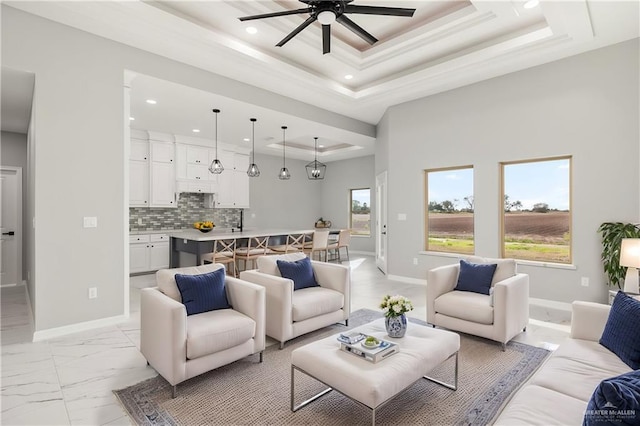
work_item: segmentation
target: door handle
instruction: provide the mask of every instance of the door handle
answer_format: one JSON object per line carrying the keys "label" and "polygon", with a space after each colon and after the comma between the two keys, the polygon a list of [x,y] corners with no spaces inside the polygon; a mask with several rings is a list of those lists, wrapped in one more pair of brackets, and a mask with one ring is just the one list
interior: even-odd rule
{"label": "door handle", "polygon": [[11,236],[15,235],[15,232],[14,231],[11,231],[7,232],[3,232],[2,235],[7,235]]}
{"label": "door handle", "polygon": [[385,232],[380,233],[383,235],[384,235],[388,234]]}

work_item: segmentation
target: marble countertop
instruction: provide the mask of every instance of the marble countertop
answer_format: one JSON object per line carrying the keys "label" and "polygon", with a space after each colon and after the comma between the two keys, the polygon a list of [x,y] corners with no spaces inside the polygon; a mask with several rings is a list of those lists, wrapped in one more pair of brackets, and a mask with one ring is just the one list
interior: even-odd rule
{"label": "marble countertop", "polygon": [[[237,231],[233,232],[229,229],[215,229],[207,233],[203,233],[195,229],[190,229],[171,231],[165,232],[171,237],[195,241],[211,241],[223,239],[237,238],[235,239],[245,238],[286,235],[291,234],[310,233],[314,232],[314,229],[295,230],[289,229],[270,229],[246,229],[241,232]],[[338,232],[338,230],[328,230],[331,231]]]}

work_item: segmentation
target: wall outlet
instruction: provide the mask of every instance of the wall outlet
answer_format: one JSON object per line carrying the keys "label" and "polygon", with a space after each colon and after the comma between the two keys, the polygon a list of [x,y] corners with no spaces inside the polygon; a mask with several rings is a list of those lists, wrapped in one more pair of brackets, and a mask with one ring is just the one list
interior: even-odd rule
{"label": "wall outlet", "polygon": [[89,288],[88,295],[89,299],[94,299],[98,297],[97,294],[97,288],[95,287],[91,287],[93,288]]}
{"label": "wall outlet", "polygon": [[406,221],[407,219],[407,215],[404,213],[398,213],[398,221]]}
{"label": "wall outlet", "polygon": [[142,218],[138,218],[138,222],[137,220],[138,225],[143,225],[143,221]]}
{"label": "wall outlet", "polygon": [[588,287],[589,285],[589,278],[587,277],[582,277],[581,280],[581,285],[584,287]]}
{"label": "wall outlet", "polygon": [[85,217],[83,218],[84,228],[93,228],[97,227],[97,217]]}
{"label": "wall outlet", "polygon": [[418,265],[418,258],[413,258],[413,265]]}

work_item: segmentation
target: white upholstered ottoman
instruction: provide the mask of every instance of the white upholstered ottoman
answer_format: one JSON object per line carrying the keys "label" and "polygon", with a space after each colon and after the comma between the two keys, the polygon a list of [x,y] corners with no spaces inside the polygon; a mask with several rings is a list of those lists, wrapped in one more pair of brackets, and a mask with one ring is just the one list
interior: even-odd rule
{"label": "white upholstered ottoman", "polygon": [[[384,404],[417,381],[423,378],[456,391],[458,376],[458,353],[460,346],[460,336],[455,333],[426,326],[410,323],[404,338],[390,339],[385,331],[384,318],[353,329],[357,331],[396,343],[400,346],[400,351],[390,357],[375,364],[340,350],[337,334],[293,350],[291,357],[291,408],[294,412],[331,391],[335,390],[372,410],[372,424],[375,425],[376,409]],[[295,370],[300,371],[329,386],[329,388],[296,406],[295,401]],[[448,384],[425,376],[432,370],[455,355],[455,371],[453,384]]]}

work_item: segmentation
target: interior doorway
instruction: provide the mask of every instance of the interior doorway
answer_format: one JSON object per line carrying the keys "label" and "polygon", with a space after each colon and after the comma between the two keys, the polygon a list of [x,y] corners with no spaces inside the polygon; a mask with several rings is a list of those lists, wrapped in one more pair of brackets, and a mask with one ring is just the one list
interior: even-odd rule
{"label": "interior doorway", "polygon": [[377,267],[385,274],[387,273],[387,246],[388,242],[387,237],[387,173],[386,171],[376,175],[376,254],[375,258]]}
{"label": "interior doorway", "polygon": [[0,255],[1,259],[0,268],[0,285],[5,286],[14,286],[22,283],[22,246],[23,242],[22,227],[22,168],[18,167],[14,167],[0,166],[0,194],[1,200],[0,225]]}

